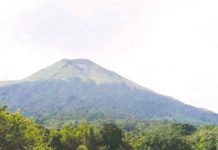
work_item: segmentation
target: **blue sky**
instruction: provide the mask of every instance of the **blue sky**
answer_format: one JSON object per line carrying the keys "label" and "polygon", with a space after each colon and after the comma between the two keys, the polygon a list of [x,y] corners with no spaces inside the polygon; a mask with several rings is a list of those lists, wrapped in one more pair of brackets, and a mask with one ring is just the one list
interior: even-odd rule
{"label": "blue sky", "polygon": [[158,92],[177,98],[186,103],[205,108],[218,112],[218,74],[217,67],[218,61],[217,57],[218,39],[218,2],[214,0],[205,1],[205,0],[125,0],[55,0],[51,1],[47,0],[9,0],[0,2],[0,80],[12,80],[21,79],[63,58],[87,58],[107,68],[117,72],[123,76],[144,86],[152,89]]}

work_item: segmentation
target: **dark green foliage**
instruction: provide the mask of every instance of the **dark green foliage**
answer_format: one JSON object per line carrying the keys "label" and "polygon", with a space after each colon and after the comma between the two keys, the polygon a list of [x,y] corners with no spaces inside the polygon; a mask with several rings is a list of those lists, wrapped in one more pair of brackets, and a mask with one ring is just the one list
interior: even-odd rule
{"label": "dark green foliage", "polygon": [[49,140],[50,138],[50,143],[49,143],[51,147],[52,147],[57,150],[62,150],[63,148],[63,146],[61,140],[61,135],[59,131],[60,130],[56,130],[52,129],[50,131]]}
{"label": "dark green foliage", "polygon": [[184,124],[178,123],[180,124],[176,123],[178,124],[172,124],[172,128],[180,134],[184,136],[185,135],[191,135],[192,133],[196,131],[196,127],[192,125],[188,124]]}
{"label": "dark green foliage", "polygon": [[144,139],[144,141],[142,145],[143,149],[163,150],[189,150],[190,148],[190,147],[186,142],[182,136],[182,135],[177,132],[177,131],[172,128],[165,127],[161,127],[152,130],[148,132],[147,133]]}
{"label": "dark green foliage", "polygon": [[120,148],[123,142],[122,141],[123,135],[122,130],[118,128],[115,124],[111,123],[107,123],[109,124],[104,124],[102,129],[101,130],[102,139],[105,146],[106,145],[108,148],[108,150],[118,150],[119,146]]}

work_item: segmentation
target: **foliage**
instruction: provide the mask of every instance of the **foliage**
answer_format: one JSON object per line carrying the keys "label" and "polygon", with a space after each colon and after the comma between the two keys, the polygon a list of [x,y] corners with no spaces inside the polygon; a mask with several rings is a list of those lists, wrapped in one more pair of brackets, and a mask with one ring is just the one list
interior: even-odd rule
{"label": "foliage", "polygon": [[117,150],[120,146],[121,148],[122,142],[123,144],[122,140],[123,136],[122,130],[118,128],[115,124],[111,123],[107,123],[109,124],[104,124],[102,130],[101,128],[101,133],[104,145],[106,145],[108,148],[108,150]]}
{"label": "foliage", "polygon": [[215,125],[208,125],[196,126],[188,124],[176,123],[165,121],[152,121],[146,122],[138,120],[120,120],[115,123],[106,123],[92,124],[89,122],[83,120],[79,122],[70,123],[66,124],[59,128],[54,129],[49,129],[41,125],[36,124],[33,119],[26,118],[17,111],[12,113],[7,111],[7,106],[0,106],[0,150],[218,150],[218,127]]}
{"label": "foliage", "polygon": [[64,125],[64,127],[60,130],[61,140],[64,149],[68,150],[69,149],[85,149],[84,145],[85,147],[86,145],[87,149],[97,149],[98,135],[99,137],[97,129],[92,125],[84,121],[82,121],[82,122],[76,125]]}
{"label": "foliage", "polygon": [[189,137],[189,141],[190,141],[193,148],[193,149],[202,150],[217,150],[218,148],[218,127],[214,126],[210,126],[212,125],[208,126],[204,126],[200,128],[199,128],[198,132],[196,132],[192,135]]}
{"label": "foliage", "polygon": [[6,108],[7,107],[4,106],[0,107],[0,150],[51,150],[51,147],[48,146],[48,142],[46,136],[46,129],[42,126],[38,126],[37,123],[36,125],[32,119],[27,119],[22,116],[18,111],[13,113],[11,113],[7,112]]}

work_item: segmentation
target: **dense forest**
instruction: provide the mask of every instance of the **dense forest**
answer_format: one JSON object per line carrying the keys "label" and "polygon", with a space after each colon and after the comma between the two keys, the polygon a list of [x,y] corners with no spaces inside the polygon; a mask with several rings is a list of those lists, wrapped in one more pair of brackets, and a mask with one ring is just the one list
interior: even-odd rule
{"label": "dense forest", "polygon": [[99,123],[93,123],[83,120],[79,122],[64,124],[58,128],[51,128],[38,123],[32,118],[25,118],[19,111],[13,112],[8,112],[6,106],[0,106],[0,150],[216,150],[218,147],[218,127],[214,125],[198,125],[200,126],[178,123],[174,123],[166,121],[151,121],[147,122],[143,121],[119,120],[115,122]]}

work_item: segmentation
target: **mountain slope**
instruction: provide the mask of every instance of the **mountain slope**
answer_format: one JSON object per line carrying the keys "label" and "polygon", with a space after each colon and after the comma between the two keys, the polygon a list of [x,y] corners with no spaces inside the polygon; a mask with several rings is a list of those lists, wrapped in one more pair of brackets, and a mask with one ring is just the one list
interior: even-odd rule
{"label": "mountain slope", "polygon": [[142,87],[126,79],[115,73],[105,69],[102,67],[86,59],[82,59],[70,60],[64,59],[44,69],[25,79],[0,86],[0,99],[5,98],[8,106],[12,110],[19,108],[27,115],[34,115],[39,119],[44,121],[61,119],[64,120],[76,119],[81,117],[85,117],[89,119],[96,119],[108,117],[112,119],[119,118],[157,119],[165,119],[179,121],[198,123],[218,123],[218,115],[212,112],[192,107],[170,97],[164,96]]}

